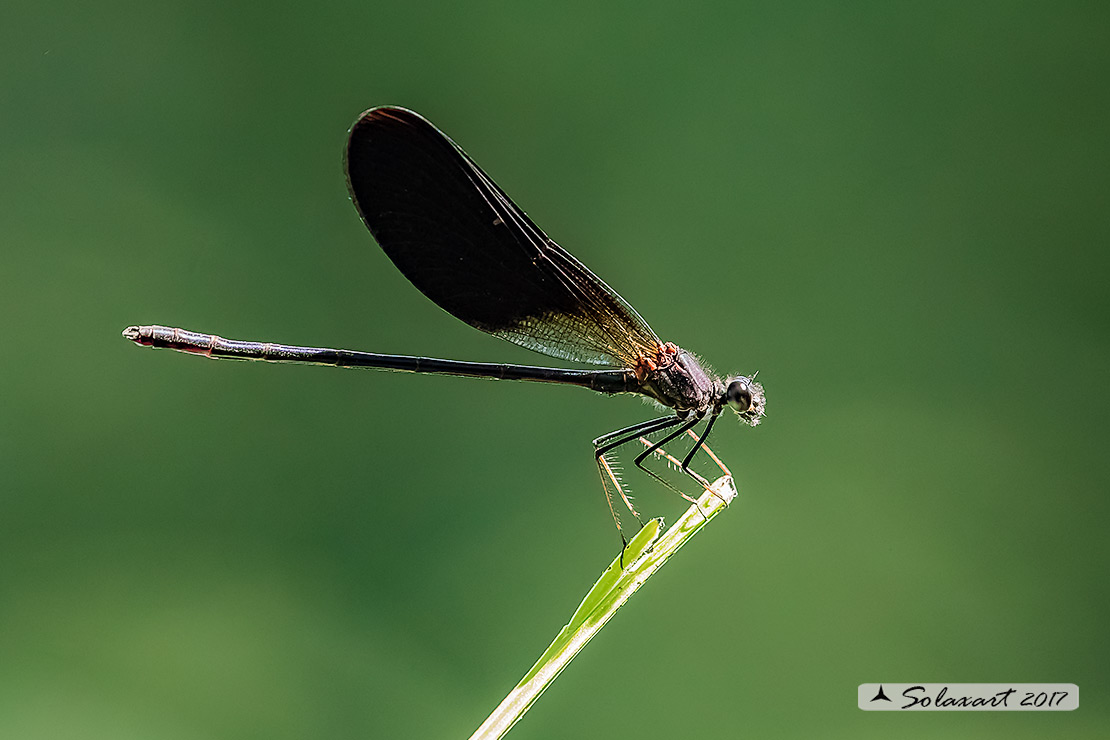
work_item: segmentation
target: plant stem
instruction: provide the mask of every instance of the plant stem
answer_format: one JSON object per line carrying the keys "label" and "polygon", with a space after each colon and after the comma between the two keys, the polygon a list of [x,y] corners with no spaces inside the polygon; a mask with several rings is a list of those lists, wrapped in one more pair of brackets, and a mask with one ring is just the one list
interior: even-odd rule
{"label": "plant stem", "polygon": [[[735,497],[736,493],[731,477],[726,475],[716,481],[661,538],[662,519],[651,519],[630,542],[622,554],[604,572],[588,593],[567,624],[531,669],[471,737],[471,740],[489,740],[503,737],[523,715],[577,654],[629,598],[652,575],[697,532]],[[622,557],[627,566],[621,569]]]}

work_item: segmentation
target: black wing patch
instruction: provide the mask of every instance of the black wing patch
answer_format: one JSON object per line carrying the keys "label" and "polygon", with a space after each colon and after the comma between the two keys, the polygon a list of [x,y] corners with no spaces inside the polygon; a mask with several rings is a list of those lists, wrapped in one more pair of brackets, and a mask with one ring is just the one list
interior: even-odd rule
{"label": "black wing patch", "polygon": [[420,115],[401,108],[383,107],[364,112],[352,127],[346,153],[346,166],[351,198],[375,239],[408,280],[441,308],[476,328],[541,353],[576,362],[634,367],[642,356],[654,357],[661,342],[635,310],[579,261],[546,236],[457,145]]}

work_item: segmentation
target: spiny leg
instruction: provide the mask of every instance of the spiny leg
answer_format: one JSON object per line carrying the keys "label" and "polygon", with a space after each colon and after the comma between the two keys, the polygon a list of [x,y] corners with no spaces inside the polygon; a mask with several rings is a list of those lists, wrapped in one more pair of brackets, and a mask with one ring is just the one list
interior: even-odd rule
{"label": "spiny leg", "polygon": [[622,542],[622,558],[623,556],[623,547],[628,545],[624,535],[620,519],[614,508],[609,483],[611,482],[616,492],[639,522],[639,515],[626,494],[613,467],[604,455],[609,451],[636,439],[642,434],[652,433],[679,424],[682,420],[674,416],[668,416],[639,423],[601,436],[592,441],[595,447],[595,461],[599,470],[607,503]]}
{"label": "spiny leg", "polygon": [[[676,458],[663,448],[659,448],[650,453],[668,461],[676,471],[681,467],[681,461]],[[696,499],[671,486],[667,486],[673,491],[691,503],[696,503]],[[646,437],[640,437],[639,441],[643,444],[645,448],[652,448],[654,443]],[[697,435],[694,435],[695,440]]]}
{"label": "spiny leg", "polygon": [[616,438],[627,435],[634,436],[639,434],[650,433],[678,423],[681,419],[672,415],[667,416],[641,422],[600,436],[592,441],[595,447],[605,446],[604,452],[625,442],[608,443]]}
{"label": "spiny leg", "polygon": [[639,515],[624,491],[612,466],[605,456],[607,452],[631,441],[641,434],[652,433],[679,423],[680,419],[669,416],[643,422],[601,436],[593,441],[595,448],[595,461],[598,465],[611,512],[616,522],[618,530],[624,540],[619,519],[613,509],[606,478],[612,482],[615,489],[633,515],[639,520]]}
{"label": "spiny leg", "polygon": [[[703,443],[702,448],[701,448],[714,462],[724,475],[731,477],[732,475],[730,470],[711,449],[708,445]],[[697,440],[698,436],[692,429],[686,433],[693,439]]]}
{"label": "spiny leg", "polygon": [[[657,480],[671,490],[688,500],[693,501],[689,496],[680,491],[659,475],[643,466],[644,459],[659,450],[667,443],[688,431],[700,421],[704,415],[692,417],[688,420],[684,420],[680,428],[670,433],[661,440],[651,445],[634,459],[634,463],[639,469]],[[704,485],[708,484],[703,478],[693,471],[686,470],[686,472]]]}
{"label": "spiny leg", "polygon": [[[682,471],[690,474],[689,464],[696,453],[703,445],[719,415],[714,414],[709,420],[705,428],[700,436],[696,438],[696,442],[682,461],[681,466]],[[693,431],[691,429],[686,431]]]}
{"label": "spiny leg", "polygon": [[614,488],[627,503],[627,497],[625,497],[621,489],[618,476],[611,466],[608,460],[604,457],[600,457],[596,459],[607,504],[617,529],[622,542],[622,549],[627,546],[627,540],[624,536],[620,519],[616,512],[613,505],[612,494],[609,487],[609,482],[611,482]]}
{"label": "spiny leg", "polygon": [[693,448],[683,461],[679,465],[681,471],[693,478],[707,491],[712,491],[709,481],[699,474],[688,467],[689,463],[697,449],[702,446],[717,416],[712,416],[700,438],[692,431],[693,427],[704,418],[703,414],[691,419],[681,427],[654,444],[650,444],[648,440],[641,438],[647,448],[635,458],[635,465],[649,475],[683,498],[698,507],[699,513],[705,516],[700,507],[697,500],[679,489],[653,471],[648,469],[642,464],[648,455],[655,454],[661,454],[674,462],[678,461],[663,449],[664,445],[683,434],[688,433],[694,438],[696,442]]}
{"label": "spiny leg", "polygon": [[[715,422],[719,418],[719,414],[714,414],[709,420],[705,428],[700,436],[695,436],[692,429],[688,430],[695,439],[695,443],[683,460],[681,464],[681,470],[702,482],[703,486],[727,506],[729,503],[722,498],[707,485],[702,477],[689,469],[689,465],[698,450],[704,448],[716,460],[716,456],[705,446],[705,441],[708,437]],[[718,464],[727,472],[723,465],[722,466],[718,460]]]}
{"label": "spiny leg", "polygon": [[[680,428],[670,433],[661,440],[655,443],[650,447],[638,455],[635,459],[635,465],[648,474],[655,475],[655,474],[643,467],[642,463],[645,458],[672,440],[692,429],[704,416],[704,414],[700,416],[695,416],[684,422]],[[691,470],[686,472],[693,474]]]}
{"label": "spiny leg", "polygon": [[[681,461],[676,458],[665,449],[661,447],[656,448],[654,443],[650,439],[641,436],[639,440],[651,455],[667,460],[675,470],[681,469]],[[697,503],[696,499],[677,488],[661,477],[652,471],[640,466],[640,469],[653,477],[679,496],[692,503]],[[692,471],[686,471],[691,477],[698,478],[697,472]],[[707,483],[702,485],[708,490]]]}

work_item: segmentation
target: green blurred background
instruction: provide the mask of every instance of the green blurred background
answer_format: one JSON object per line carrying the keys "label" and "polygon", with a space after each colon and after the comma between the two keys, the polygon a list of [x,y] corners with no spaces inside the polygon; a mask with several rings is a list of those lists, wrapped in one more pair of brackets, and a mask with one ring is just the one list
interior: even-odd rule
{"label": "green blurred background", "polygon": [[[741,498],[621,612],[515,729],[512,738],[625,737],[1106,737],[1110,731],[1108,375],[1109,11],[1104,3],[863,4],[553,4],[350,2],[260,4],[125,2],[51,4],[6,2],[0,33],[0,328],[5,344],[0,382],[0,738],[466,738],[545,647],[618,546],[591,461],[589,439],[651,415],[639,402],[557,387],[224,362],[136,348],[118,336],[128,323],[166,323],[235,337],[488,361],[545,362],[451,319],[409,285],[374,244],[348,202],[340,161],[347,128],[363,108],[392,102],[417,109],[456,139],[549,233],[624,294],[665,338],[697,351],[722,372],[759,370],[769,396],[769,419],[757,429],[719,425],[714,447],[736,471]],[[863,713],[855,707],[856,684],[876,681],[1077,682],[1082,706],[1074,713]],[[642,510],[673,519],[684,507],[662,488],[632,477]]]}

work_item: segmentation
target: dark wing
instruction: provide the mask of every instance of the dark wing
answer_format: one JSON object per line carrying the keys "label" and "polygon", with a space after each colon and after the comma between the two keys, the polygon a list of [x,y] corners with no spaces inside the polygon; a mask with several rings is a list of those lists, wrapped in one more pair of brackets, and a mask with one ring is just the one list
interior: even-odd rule
{"label": "dark wing", "polygon": [[476,328],[541,353],[571,361],[632,367],[644,355],[654,358],[660,340],[634,309],[579,261],[546,236],[455,143],[418,114],[401,108],[380,106],[363,113],[351,128],[346,154],[346,167],[351,198],[375,239],[406,278],[437,305]]}

